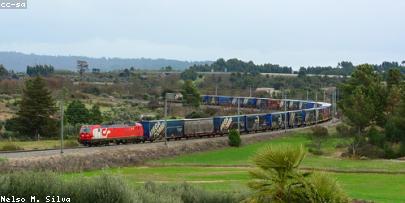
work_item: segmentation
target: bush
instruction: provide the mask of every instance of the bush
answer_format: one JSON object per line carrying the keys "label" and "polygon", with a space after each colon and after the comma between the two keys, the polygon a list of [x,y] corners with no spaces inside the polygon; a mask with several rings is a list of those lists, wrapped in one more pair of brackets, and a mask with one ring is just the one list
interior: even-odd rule
{"label": "bush", "polygon": [[16,173],[1,175],[0,178],[1,185],[0,186],[0,194],[10,197],[13,196],[25,198],[26,200],[30,200],[30,196],[36,196],[37,199],[44,201],[46,200],[46,196],[52,196],[69,197],[71,202],[83,203],[88,202],[100,203],[109,202],[125,203],[134,202],[134,195],[132,190],[121,179],[105,175],[92,177],[90,178],[83,177],[68,181],[61,177],[51,173],[42,173],[27,172],[23,173]]}
{"label": "bush", "polygon": [[349,202],[349,198],[347,196],[341,188],[334,179],[330,178],[331,177],[326,174],[320,173],[315,173],[310,176],[309,181],[313,188],[313,190],[309,192],[310,196],[309,200],[310,199],[314,202],[327,202],[344,203]]}
{"label": "bush", "polygon": [[[364,144],[359,147],[358,146],[357,152],[356,152],[358,156],[364,156],[370,158],[381,158],[385,157],[385,153],[384,149],[381,148],[377,146],[370,144]],[[351,153],[353,152],[348,151]],[[349,148],[350,150],[350,147]]]}
{"label": "bush", "polygon": [[14,143],[8,143],[4,145],[3,145],[1,149],[0,150],[3,151],[15,151],[24,149]]}
{"label": "bush", "polygon": [[326,140],[329,135],[328,129],[326,127],[320,126],[315,126],[311,128],[312,132],[311,137],[313,143],[316,147],[316,150],[313,151],[321,152],[321,143],[325,140]]}
{"label": "bush", "polygon": [[91,87],[87,87],[82,90],[83,93],[92,94],[97,96],[100,95],[101,92],[99,88],[93,86]]}
{"label": "bush", "polygon": [[336,126],[337,135],[340,137],[348,137],[352,135],[353,134],[353,130],[348,125],[341,123]]}
{"label": "bush", "polygon": [[187,118],[203,118],[208,117],[210,116],[205,113],[206,112],[196,111],[198,112],[194,111],[189,114],[184,117]]}
{"label": "bush", "polygon": [[148,182],[141,188],[137,189],[136,195],[135,199],[139,202],[160,202],[167,203],[171,202],[198,203],[213,203],[222,202],[226,203],[239,202],[244,199],[244,195],[239,194],[235,195],[230,193],[216,192],[210,192],[190,185],[185,183],[178,185],[156,184],[152,182]]}
{"label": "bush", "polygon": [[241,141],[240,134],[237,130],[233,129],[229,132],[228,136],[229,140],[229,142],[228,140],[229,145],[235,147],[239,147],[241,145]]}
{"label": "bush", "polygon": [[84,177],[77,177],[69,180],[53,173],[42,173],[27,172],[23,173],[19,173],[5,174],[0,176],[0,195],[9,197],[13,196],[20,197],[30,200],[30,196],[35,196],[39,200],[45,201],[47,196],[51,196],[70,197],[70,202],[81,203],[86,203],[90,202],[99,203],[109,202],[120,203],[129,203],[136,202],[153,203],[157,202],[166,203],[175,203],[179,202],[190,203],[210,203],[221,202],[228,203],[239,202],[245,198],[242,194],[235,195],[230,193],[216,192],[211,192],[191,186],[185,183],[173,185],[157,184],[150,182],[146,183],[141,187],[134,189],[128,186],[128,184],[120,178],[115,177],[105,174],[100,176]]}
{"label": "bush", "polygon": [[79,146],[79,143],[75,140],[68,140],[64,142],[64,147],[72,148],[75,147]]}
{"label": "bush", "polygon": [[323,137],[323,138],[329,136],[329,133],[327,128],[322,126],[318,126],[320,125],[316,126],[315,126],[311,128],[312,132],[312,136],[320,138]]}
{"label": "bush", "polygon": [[322,155],[325,153],[321,150],[316,148],[308,148],[308,151],[313,154],[316,155]]}

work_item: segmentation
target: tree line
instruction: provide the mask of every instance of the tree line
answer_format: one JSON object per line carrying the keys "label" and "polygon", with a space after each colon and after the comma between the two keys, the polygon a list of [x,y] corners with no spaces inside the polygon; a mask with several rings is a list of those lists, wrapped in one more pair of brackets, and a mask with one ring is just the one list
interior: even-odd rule
{"label": "tree line", "polygon": [[[189,69],[198,72],[237,72],[254,74],[261,73],[297,73],[303,75],[307,74],[328,75],[343,75],[347,76],[352,74],[356,67],[352,62],[348,61],[343,61],[338,63],[336,67],[328,66],[316,66],[300,67],[299,71],[293,71],[291,67],[283,66],[276,64],[271,64],[269,63],[261,65],[257,65],[252,62],[253,61],[245,62],[236,58],[227,60],[221,58],[210,64],[203,64],[190,66]],[[399,69],[401,73],[405,73],[405,61],[400,62],[402,63],[385,61],[380,64],[374,64],[370,65],[376,72],[384,73],[393,68]]]}
{"label": "tree line", "polygon": [[29,77],[36,76],[47,76],[53,73],[54,73],[54,67],[51,65],[36,65],[32,66],[27,66],[26,71],[27,75],[31,76]]}
{"label": "tree line", "polygon": [[208,72],[212,71],[217,72],[236,72],[259,73],[292,73],[292,68],[290,67],[282,66],[275,64],[269,64],[257,65],[252,62],[253,61],[245,62],[243,61],[235,58],[233,59],[225,60],[221,58],[209,65],[208,64],[200,65],[194,65],[189,68],[190,69],[199,72]]}

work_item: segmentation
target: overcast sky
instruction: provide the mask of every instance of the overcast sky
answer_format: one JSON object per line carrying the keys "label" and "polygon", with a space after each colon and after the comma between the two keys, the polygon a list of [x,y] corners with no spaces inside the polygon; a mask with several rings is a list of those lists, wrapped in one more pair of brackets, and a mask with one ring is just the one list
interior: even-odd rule
{"label": "overcast sky", "polygon": [[348,60],[356,63],[379,63],[384,60],[393,61],[405,61],[405,1],[401,0],[200,0],[117,0],[28,0],[28,10],[0,10],[0,51],[19,51],[27,53],[58,55],[82,55],[99,57],[156,58],[165,58],[187,60],[215,60],[219,58],[239,58],[245,60],[251,60],[257,63],[274,63],[296,67],[312,65],[336,65],[339,61]]}

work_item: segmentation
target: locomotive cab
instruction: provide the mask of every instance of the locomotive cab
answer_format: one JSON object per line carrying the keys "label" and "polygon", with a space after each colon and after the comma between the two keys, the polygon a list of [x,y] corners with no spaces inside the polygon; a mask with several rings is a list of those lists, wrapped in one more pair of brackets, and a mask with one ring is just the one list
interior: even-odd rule
{"label": "locomotive cab", "polygon": [[85,144],[91,141],[92,135],[91,131],[90,126],[82,126],[80,130],[80,135],[79,142],[83,144]]}

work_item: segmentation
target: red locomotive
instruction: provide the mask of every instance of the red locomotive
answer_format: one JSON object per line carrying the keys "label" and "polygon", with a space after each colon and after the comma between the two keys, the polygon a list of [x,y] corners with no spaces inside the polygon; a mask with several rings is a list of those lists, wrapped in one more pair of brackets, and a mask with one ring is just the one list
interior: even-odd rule
{"label": "red locomotive", "polygon": [[110,142],[114,142],[118,144],[123,143],[138,143],[144,140],[143,133],[144,135],[143,126],[139,123],[129,125],[125,124],[126,125],[85,125],[81,127],[80,132],[79,142],[84,145],[90,146],[92,145],[109,144]]}

